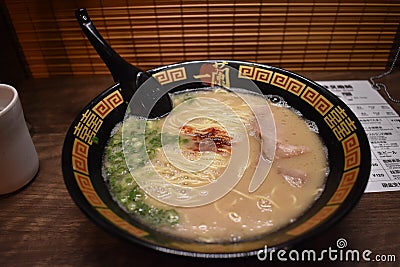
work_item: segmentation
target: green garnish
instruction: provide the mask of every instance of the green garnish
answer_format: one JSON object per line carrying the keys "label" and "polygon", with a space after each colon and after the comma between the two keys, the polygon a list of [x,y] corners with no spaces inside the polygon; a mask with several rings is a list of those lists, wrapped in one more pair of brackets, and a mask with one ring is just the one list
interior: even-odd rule
{"label": "green garnish", "polygon": [[124,140],[122,140],[122,127],[112,136],[105,150],[104,168],[107,180],[110,186],[110,190],[119,203],[131,214],[140,218],[146,223],[154,225],[163,225],[172,226],[178,223],[180,218],[179,214],[173,209],[165,209],[157,207],[147,202],[147,195],[138,185],[130,173],[126,162],[122,144],[124,143],[125,154],[129,156],[129,164],[137,168],[141,168],[147,164],[146,157],[142,155],[146,152],[151,160],[156,154],[158,149],[162,147],[161,140],[161,134],[155,125],[147,123],[145,134],[145,146],[138,136],[141,131],[140,126],[135,125],[136,120],[128,121],[124,123],[131,123],[128,131],[124,133]]}

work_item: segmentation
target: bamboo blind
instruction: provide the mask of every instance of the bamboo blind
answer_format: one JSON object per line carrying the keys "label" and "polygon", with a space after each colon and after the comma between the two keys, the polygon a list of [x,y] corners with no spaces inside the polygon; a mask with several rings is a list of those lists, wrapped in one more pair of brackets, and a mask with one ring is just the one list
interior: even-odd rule
{"label": "bamboo blind", "polygon": [[323,0],[278,1],[236,0],[79,0],[73,1],[5,0],[6,5],[28,66],[33,77],[46,77],[55,75],[88,74],[109,74],[105,65],[82,33],[74,17],[74,10],[79,7],[86,7],[91,18],[100,32],[116,51],[129,62],[145,70],[158,66],[188,60],[217,59],[229,59],[250,61],[272,65],[294,71],[303,70],[383,70],[387,64],[399,26],[400,16],[400,1],[380,0],[327,1]]}

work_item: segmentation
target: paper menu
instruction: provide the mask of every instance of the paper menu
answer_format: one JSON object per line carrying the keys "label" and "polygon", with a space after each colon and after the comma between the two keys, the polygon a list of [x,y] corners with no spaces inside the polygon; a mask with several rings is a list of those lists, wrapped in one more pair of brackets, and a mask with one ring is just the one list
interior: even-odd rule
{"label": "paper menu", "polygon": [[371,148],[371,157],[372,161],[370,178],[365,192],[374,192],[393,191],[400,190],[400,117],[396,112],[376,90],[372,88],[371,84],[365,80],[345,80],[341,81],[319,81],[318,83],[338,96],[342,101],[346,103],[359,119],[367,134]]}

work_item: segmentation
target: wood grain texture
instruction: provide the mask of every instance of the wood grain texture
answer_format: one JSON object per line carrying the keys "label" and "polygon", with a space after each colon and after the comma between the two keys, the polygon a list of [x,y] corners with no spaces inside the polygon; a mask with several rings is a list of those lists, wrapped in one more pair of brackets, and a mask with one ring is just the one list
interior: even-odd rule
{"label": "wood grain texture", "polygon": [[[270,262],[259,262],[256,257],[240,259],[216,260],[196,259],[171,255],[155,251],[133,244],[128,243],[113,236],[96,225],[83,214],[70,197],[64,184],[61,169],[61,152],[66,131],[78,112],[97,95],[113,83],[110,76],[87,76],[30,80],[25,82],[19,88],[26,118],[32,126],[33,137],[40,159],[40,169],[36,178],[25,188],[16,193],[0,197],[0,266],[162,266],[222,266],[268,266]],[[347,239],[349,249],[370,250],[375,254],[395,254],[397,258],[397,265],[400,260],[400,236],[398,231],[400,208],[399,202],[400,192],[364,194],[359,203],[344,219],[325,232],[301,245],[301,248],[321,250],[329,247],[336,248],[336,239],[343,238]],[[352,79],[367,79],[371,73],[365,72],[314,72],[302,74],[315,80]],[[400,76],[397,72],[387,83],[394,85]],[[326,261],[326,265],[333,266],[339,263]],[[393,263],[386,263],[381,266],[397,266]],[[348,262],[343,265],[355,266],[355,263]],[[400,107],[393,105],[399,114]],[[376,261],[370,266],[377,266]],[[310,262],[302,264],[309,266]],[[279,266],[284,264],[277,262]]]}

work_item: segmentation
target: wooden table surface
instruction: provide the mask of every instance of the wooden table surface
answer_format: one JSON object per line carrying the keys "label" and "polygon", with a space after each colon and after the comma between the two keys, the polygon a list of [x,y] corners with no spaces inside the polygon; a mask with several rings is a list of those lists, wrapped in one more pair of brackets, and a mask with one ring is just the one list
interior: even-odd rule
{"label": "wooden table surface", "polygon": [[[0,197],[0,266],[167,266],[195,266],[199,265],[216,266],[224,265],[235,266],[268,266],[270,262],[259,262],[256,257],[237,259],[206,260],[172,255],[154,251],[119,239],[100,228],[87,218],[73,202],[64,184],[61,168],[61,154],[62,146],[67,129],[79,111],[93,98],[113,83],[110,76],[64,77],[30,80],[21,83],[18,87],[27,120],[32,126],[33,139],[40,159],[40,169],[35,179],[26,187],[18,192]],[[348,244],[347,248],[362,251],[368,249],[375,254],[395,255],[397,262],[393,263],[386,262],[381,266],[398,266],[400,262],[400,236],[399,232],[400,218],[400,191],[395,192],[371,193],[364,194],[359,203],[344,219],[328,230],[300,247],[319,250],[336,247],[336,241],[340,238],[345,238]],[[372,72],[304,72],[303,75],[314,80],[368,79]],[[400,90],[399,86],[400,76],[398,72],[385,81],[394,95],[400,98]],[[399,105],[392,104],[396,111],[400,112]],[[339,263],[327,261],[327,265],[336,265]],[[378,262],[372,262],[373,267]]]}

